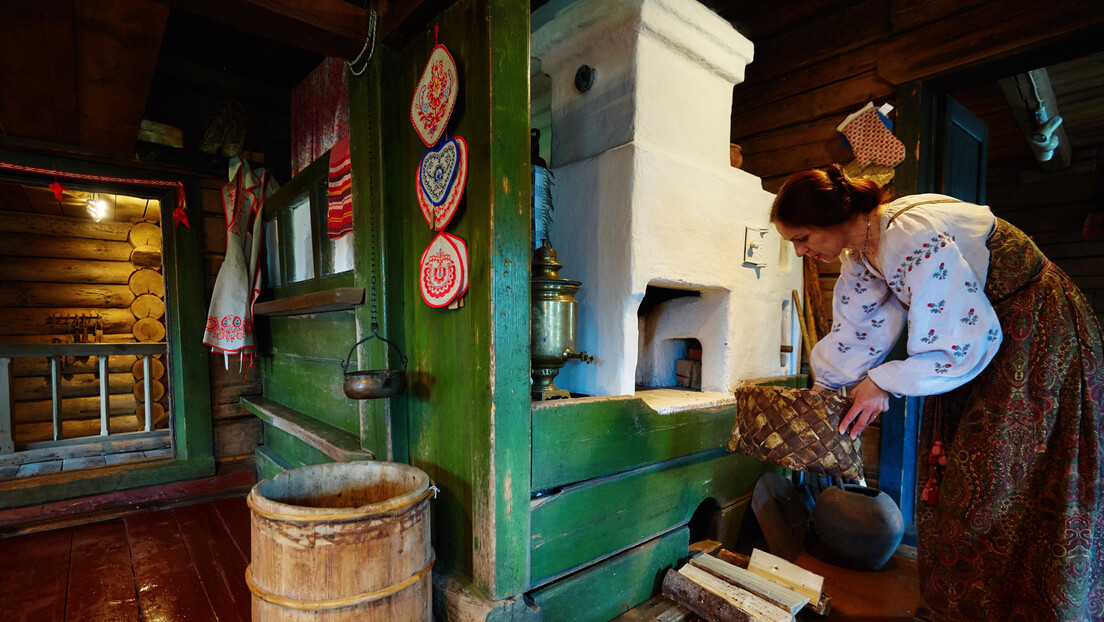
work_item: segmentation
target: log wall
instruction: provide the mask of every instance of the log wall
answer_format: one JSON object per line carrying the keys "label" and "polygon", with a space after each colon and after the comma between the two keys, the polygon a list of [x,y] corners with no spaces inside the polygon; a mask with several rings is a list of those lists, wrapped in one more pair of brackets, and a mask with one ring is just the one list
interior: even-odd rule
{"label": "log wall", "polygon": [[[853,153],[842,144],[836,127],[844,117],[869,101],[894,103],[899,86],[987,63],[1030,47],[1042,47],[1062,37],[1080,37],[1104,23],[1104,15],[1096,2],[1073,0],[1041,12],[1037,3],[1026,0],[987,1],[913,0],[791,0],[764,2],[716,0],[710,4],[755,44],[755,59],[747,68],[745,81],[734,88],[730,140],[740,148],[744,169],[762,178],[765,189],[775,192],[794,171],[853,161]],[[1030,156],[990,152],[989,201],[995,212],[1032,234],[1045,252],[1074,278],[1094,303],[1098,315],[1104,312],[1104,246],[1098,237],[1081,237],[1081,226],[1091,205],[1101,206],[1097,145],[1075,152],[1075,166],[1068,173],[1043,177],[1032,173],[1038,170]],[[992,93],[970,92],[970,84],[951,94],[993,127],[1006,123],[990,106]],[[839,266],[821,267],[819,286],[829,296]]]}
{"label": "log wall", "polygon": [[[43,213],[31,199],[25,202],[10,198],[22,191],[33,197],[35,190],[7,184],[0,202],[0,343],[156,342],[164,340],[164,281],[159,269],[146,268],[150,254],[161,256],[159,209],[128,209],[134,199],[114,196],[108,220],[98,223],[89,219],[81,203],[57,202],[56,213]],[[53,438],[50,369],[46,358],[26,358],[13,360],[12,392],[14,440],[21,444]],[[61,371],[62,439],[100,433],[100,381],[97,357],[63,357]],[[109,357],[109,428],[112,433],[139,431],[144,423],[144,376],[136,356]],[[167,429],[164,357],[156,357],[151,382],[155,429]],[[132,262],[136,241],[147,247],[139,265]]]}

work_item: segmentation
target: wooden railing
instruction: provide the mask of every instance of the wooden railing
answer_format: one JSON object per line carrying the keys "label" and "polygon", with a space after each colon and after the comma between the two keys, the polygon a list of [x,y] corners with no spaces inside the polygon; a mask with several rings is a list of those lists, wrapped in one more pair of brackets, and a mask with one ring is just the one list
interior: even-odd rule
{"label": "wooden railing", "polygon": [[108,361],[111,356],[140,356],[143,361],[143,383],[145,392],[144,409],[144,430],[148,432],[153,428],[151,402],[152,356],[167,354],[167,343],[100,343],[0,345],[0,455],[10,454],[15,452],[14,439],[12,380],[12,359],[27,357],[45,357],[49,362],[49,382],[51,394],[53,441],[62,440],[62,397],[61,392],[62,358],[96,356],[98,360],[100,389],[100,437],[109,435],[109,406],[110,402]]}

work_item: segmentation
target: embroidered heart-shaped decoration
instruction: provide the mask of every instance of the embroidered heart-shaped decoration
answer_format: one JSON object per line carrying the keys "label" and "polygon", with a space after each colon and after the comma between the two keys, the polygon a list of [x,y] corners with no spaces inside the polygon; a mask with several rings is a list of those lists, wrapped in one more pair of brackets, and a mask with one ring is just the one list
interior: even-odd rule
{"label": "embroidered heart-shaped decoration", "polygon": [[457,249],[460,260],[463,276],[461,287],[455,298],[460,298],[467,292],[468,288],[470,269],[469,271],[468,251],[467,244],[462,238],[442,231],[441,235],[445,236]]}
{"label": "embroidered heart-shaped decoration", "polygon": [[463,269],[463,265],[458,249],[443,233],[434,238],[421,257],[419,271],[419,285],[422,296],[427,305],[436,308],[446,307],[457,297],[466,278]]}
{"label": "embroidered heart-shaped decoration", "polygon": [[410,118],[420,138],[427,147],[433,146],[440,139],[455,106],[459,86],[458,71],[454,60],[445,46],[438,44],[433,49],[412,97]]}
{"label": "embroidered heart-shaped decoration", "polygon": [[458,169],[459,147],[455,140],[446,140],[436,149],[430,149],[424,154],[419,169],[419,179],[423,192],[433,206],[439,206],[445,200],[454,180]]}
{"label": "embroidered heart-shaped decoration", "polygon": [[465,187],[468,164],[466,141],[460,136],[445,141],[438,149],[427,151],[416,172],[415,189],[418,204],[427,223],[433,230],[440,231],[446,227],[457,210]]}

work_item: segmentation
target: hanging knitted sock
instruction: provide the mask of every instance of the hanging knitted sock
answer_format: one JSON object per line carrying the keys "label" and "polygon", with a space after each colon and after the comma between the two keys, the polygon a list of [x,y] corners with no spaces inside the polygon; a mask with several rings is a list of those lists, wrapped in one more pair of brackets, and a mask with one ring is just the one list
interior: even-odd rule
{"label": "hanging knitted sock", "polygon": [[847,117],[837,128],[849,141],[859,164],[864,166],[874,163],[889,167],[893,167],[901,163],[905,156],[905,147],[883,123],[872,103],[868,103],[863,108]]}

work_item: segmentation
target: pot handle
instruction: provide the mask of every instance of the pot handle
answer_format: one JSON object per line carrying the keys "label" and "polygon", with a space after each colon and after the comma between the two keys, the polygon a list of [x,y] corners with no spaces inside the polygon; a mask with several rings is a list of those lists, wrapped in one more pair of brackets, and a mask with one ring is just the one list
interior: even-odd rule
{"label": "pot handle", "polygon": [[351,360],[351,356],[359,345],[374,338],[378,339],[393,348],[398,352],[402,365],[403,372],[407,369],[408,360],[395,343],[379,335],[377,326],[374,326],[371,334],[355,343],[350,350],[345,360],[340,363],[344,374],[348,375],[348,366]]}

